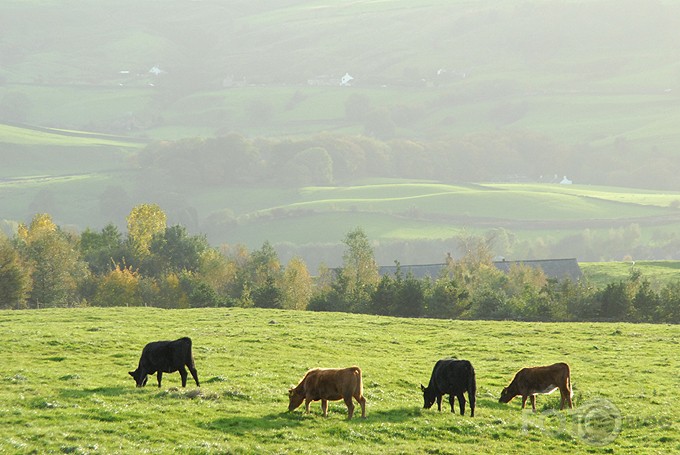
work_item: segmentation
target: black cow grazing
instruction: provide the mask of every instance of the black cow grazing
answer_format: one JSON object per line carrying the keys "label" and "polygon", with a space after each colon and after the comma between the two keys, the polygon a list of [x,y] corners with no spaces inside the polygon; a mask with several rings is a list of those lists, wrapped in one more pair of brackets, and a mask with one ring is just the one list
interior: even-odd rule
{"label": "black cow grazing", "polygon": [[471,410],[471,417],[474,416],[476,397],[476,380],[474,368],[470,362],[466,360],[443,359],[436,362],[430,380],[428,387],[421,385],[424,401],[424,408],[427,409],[431,408],[436,399],[439,412],[441,412],[442,395],[449,394],[449,401],[451,408],[451,412],[454,412],[454,398],[458,398],[461,416],[465,414],[465,401],[464,393],[467,392]]}
{"label": "black cow grazing", "polygon": [[179,371],[182,382],[182,387],[186,387],[187,377],[187,373],[185,366],[188,368],[197,385],[200,386],[192,352],[192,342],[190,338],[186,337],[173,341],[160,341],[148,343],[143,349],[139,364],[136,370],[128,373],[135,379],[137,387],[142,387],[146,385],[147,381],[147,375],[157,373],[158,387],[161,387],[162,376],[163,372],[168,373]]}

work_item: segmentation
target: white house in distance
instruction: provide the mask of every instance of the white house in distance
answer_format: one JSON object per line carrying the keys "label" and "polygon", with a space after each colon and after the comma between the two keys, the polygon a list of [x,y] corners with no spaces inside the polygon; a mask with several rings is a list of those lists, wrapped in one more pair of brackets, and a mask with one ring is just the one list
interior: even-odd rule
{"label": "white house in distance", "polygon": [[560,184],[567,185],[568,185],[572,184],[572,180],[570,180],[566,177],[568,176],[564,176],[562,180],[561,179]]}
{"label": "white house in distance", "polygon": [[343,86],[350,86],[351,84],[351,82],[354,78],[348,73],[346,73],[341,79],[340,85]]}
{"label": "white house in distance", "polygon": [[161,69],[157,66],[153,66],[148,72],[155,75],[156,76],[160,76],[158,75],[163,74],[167,72]]}

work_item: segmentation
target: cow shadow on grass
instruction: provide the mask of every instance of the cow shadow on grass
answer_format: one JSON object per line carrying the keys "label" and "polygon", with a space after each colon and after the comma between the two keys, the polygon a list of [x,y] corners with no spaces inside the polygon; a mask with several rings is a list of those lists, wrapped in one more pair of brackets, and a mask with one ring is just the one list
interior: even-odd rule
{"label": "cow shadow on grass", "polygon": [[257,417],[253,417],[238,415],[231,417],[224,417],[212,421],[199,424],[199,427],[207,430],[216,431],[237,435],[259,431],[268,431],[294,427],[300,425],[304,419],[300,413],[279,412]]}
{"label": "cow shadow on grass", "polygon": [[330,419],[345,422],[354,425],[389,422],[396,423],[412,420],[423,415],[423,409],[413,406],[381,410],[367,408],[367,416],[364,420],[355,412],[354,418],[348,422],[346,412],[330,410],[328,417],[324,418],[321,413],[312,411],[308,414],[301,412],[279,412],[257,417],[239,416],[225,417],[199,424],[201,428],[212,431],[217,431],[234,435],[241,435],[254,432],[276,430],[302,426],[307,421],[318,419]]}
{"label": "cow shadow on grass", "polygon": [[396,423],[414,419],[423,415],[423,411],[428,411],[421,408],[423,407],[413,406],[402,406],[404,407],[385,409],[384,410],[378,409],[367,409],[367,419],[383,422],[389,422]]}

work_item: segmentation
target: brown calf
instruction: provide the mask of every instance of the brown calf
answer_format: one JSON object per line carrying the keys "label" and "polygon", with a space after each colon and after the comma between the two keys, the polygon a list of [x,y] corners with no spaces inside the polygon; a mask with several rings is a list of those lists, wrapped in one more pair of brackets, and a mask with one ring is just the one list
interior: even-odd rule
{"label": "brown calf", "polygon": [[522,409],[525,408],[527,398],[530,397],[533,412],[536,412],[535,399],[535,394],[549,394],[559,388],[561,395],[561,402],[560,409],[564,409],[565,401],[571,409],[572,407],[572,394],[570,376],[570,367],[565,363],[557,363],[552,365],[526,368],[521,369],[515,376],[509,386],[503,389],[499,401],[506,404],[518,395],[522,395]]}
{"label": "brown calf", "polygon": [[365,405],[366,401],[363,396],[362,373],[359,367],[354,366],[349,368],[335,369],[316,368],[308,371],[297,386],[289,390],[289,411],[293,411],[305,400],[305,409],[308,414],[310,402],[320,400],[324,418],[327,416],[328,400],[338,400],[343,399],[348,409],[348,419],[352,418],[354,410],[353,397],[360,404],[362,411],[362,418],[365,418]]}

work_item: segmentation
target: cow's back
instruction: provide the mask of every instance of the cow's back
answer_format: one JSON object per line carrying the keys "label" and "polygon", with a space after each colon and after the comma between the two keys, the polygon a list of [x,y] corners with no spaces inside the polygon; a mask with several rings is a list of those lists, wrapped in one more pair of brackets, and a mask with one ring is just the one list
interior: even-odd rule
{"label": "cow's back", "polygon": [[303,379],[305,394],[312,399],[322,399],[337,400],[347,396],[352,396],[356,393],[362,395],[363,389],[361,375],[361,371],[359,367],[352,367],[341,369],[314,369],[309,371]]}
{"label": "cow's back", "polygon": [[457,394],[464,391],[472,392],[476,392],[476,381],[474,369],[471,363],[467,360],[443,359],[438,361],[434,368],[431,383],[442,393],[450,393]]}
{"label": "cow's back", "polygon": [[160,341],[148,343],[143,349],[141,361],[148,371],[156,371],[171,372],[175,371],[180,367],[186,364],[190,364],[193,367],[194,362],[191,350],[192,343],[190,338],[185,337],[172,341]]}

